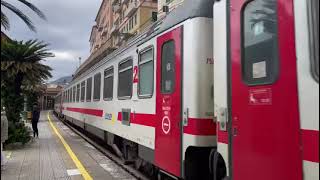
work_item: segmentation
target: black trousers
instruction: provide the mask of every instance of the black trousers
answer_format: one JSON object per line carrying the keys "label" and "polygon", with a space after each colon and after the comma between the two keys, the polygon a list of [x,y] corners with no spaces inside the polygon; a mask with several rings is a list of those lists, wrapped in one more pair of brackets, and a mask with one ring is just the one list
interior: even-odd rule
{"label": "black trousers", "polygon": [[32,122],[33,134],[34,138],[36,135],[38,138],[38,127],[37,126],[38,122]]}

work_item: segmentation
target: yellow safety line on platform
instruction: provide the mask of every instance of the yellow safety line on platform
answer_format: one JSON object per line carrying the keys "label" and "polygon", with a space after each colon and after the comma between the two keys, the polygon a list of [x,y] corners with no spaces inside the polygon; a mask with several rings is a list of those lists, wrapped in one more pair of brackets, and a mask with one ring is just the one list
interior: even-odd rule
{"label": "yellow safety line on platform", "polygon": [[64,139],[58,131],[54,124],[52,122],[49,113],[48,114],[48,119],[51,126],[54,131],[61,141],[68,153],[71,158],[75,164],[76,166],[79,170],[85,180],[92,180],[92,178],[85,168],[74,153],[71,148]]}

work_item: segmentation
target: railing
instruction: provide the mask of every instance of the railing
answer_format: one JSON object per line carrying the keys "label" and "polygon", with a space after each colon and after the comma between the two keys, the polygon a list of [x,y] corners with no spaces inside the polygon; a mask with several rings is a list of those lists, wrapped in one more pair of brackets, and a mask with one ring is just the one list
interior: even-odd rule
{"label": "railing", "polygon": [[118,32],[119,26],[118,24],[113,24],[113,26],[110,32],[112,34]]}
{"label": "railing", "polygon": [[138,1],[135,0],[134,2],[130,3],[129,4],[127,10],[125,12],[125,17],[130,17],[135,11],[138,7],[139,3],[138,5]]}
{"label": "railing", "polygon": [[113,6],[113,12],[117,13],[120,12],[121,8],[120,4],[116,4],[114,5]]}
{"label": "railing", "polygon": [[129,2],[129,0],[121,0],[121,4],[125,4]]}
{"label": "railing", "polygon": [[119,0],[112,0],[112,5],[119,3]]}

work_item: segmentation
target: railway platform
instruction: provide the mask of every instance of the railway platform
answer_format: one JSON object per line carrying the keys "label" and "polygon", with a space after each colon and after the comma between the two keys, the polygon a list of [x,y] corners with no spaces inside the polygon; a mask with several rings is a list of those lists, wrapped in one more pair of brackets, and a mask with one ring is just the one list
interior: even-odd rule
{"label": "railway platform", "polygon": [[5,154],[7,158],[7,162],[4,169],[1,170],[1,179],[6,180],[66,180],[64,179],[77,180],[84,179],[88,180],[92,179],[103,180],[113,180],[117,179],[126,180],[134,180],[134,177],[111,160],[61,122],[49,111],[43,111],[41,114],[38,126],[39,132],[39,137],[32,140],[24,146],[6,149]]}

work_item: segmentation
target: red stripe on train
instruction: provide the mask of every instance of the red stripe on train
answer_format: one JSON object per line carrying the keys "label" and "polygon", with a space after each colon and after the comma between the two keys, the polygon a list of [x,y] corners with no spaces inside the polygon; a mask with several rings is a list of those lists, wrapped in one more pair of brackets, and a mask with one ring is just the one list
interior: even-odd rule
{"label": "red stripe on train", "polygon": [[101,117],[103,116],[103,110],[92,109],[78,108],[72,108],[68,107],[65,109],[72,112],[76,112],[90,115]]}
{"label": "red stripe on train", "polygon": [[[189,118],[188,122],[188,126],[184,127],[184,133],[194,135],[200,135],[205,136],[216,135],[216,125],[213,121],[212,119],[205,119]],[[137,124],[150,127],[155,127],[156,117],[156,115],[152,114],[148,114],[130,113],[130,123],[135,124]],[[72,112],[76,112],[101,117],[103,117],[103,110],[93,109],[75,108],[68,107],[65,109]],[[117,118],[120,122],[122,119],[122,113],[118,111],[118,116]]]}
{"label": "red stripe on train", "polygon": [[214,120],[212,119],[203,119],[193,118],[189,118],[188,121],[188,125],[184,127],[184,133],[188,134],[195,135],[209,136],[216,135],[216,123],[212,121]]}
{"label": "red stripe on train", "polygon": [[220,126],[218,122],[217,130],[218,128],[217,138],[218,140],[217,141],[221,143],[228,144],[229,142],[228,136],[228,132],[226,131],[222,131],[220,130]]}
{"label": "red stripe on train", "polygon": [[[144,114],[134,113],[130,113],[130,123],[135,124],[137,124],[151,127],[155,127],[156,115],[150,114]],[[120,112],[118,112],[118,121],[122,121],[122,113]]]}
{"label": "red stripe on train", "polygon": [[302,129],[301,131],[302,136],[303,154],[303,160],[312,161],[310,162],[315,162],[319,163],[319,131],[312,130],[308,130]]}
{"label": "red stripe on train", "polygon": [[[212,119],[203,119],[189,118],[188,122],[188,126],[184,127],[184,133],[194,135],[201,135],[205,136],[216,135],[216,126]],[[148,114],[135,114],[131,113],[130,116],[130,123],[142,125],[146,126],[155,127],[156,115]],[[121,121],[122,119],[122,113],[118,111],[118,120]]]}

